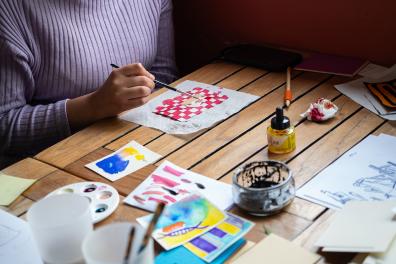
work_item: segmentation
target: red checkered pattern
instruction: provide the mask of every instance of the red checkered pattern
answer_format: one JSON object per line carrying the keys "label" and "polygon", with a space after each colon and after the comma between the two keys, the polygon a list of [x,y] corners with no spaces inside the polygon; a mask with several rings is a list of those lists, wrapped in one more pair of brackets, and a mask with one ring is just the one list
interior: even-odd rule
{"label": "red checkered pattern", "polygon": [[222,103],[223,102],[228,99],[228,96],[222,95],[220,91],[214,92],[202,88],[196,87],[191,91],[185,92],[196,97],[201,98],[199,99],[183,94],[173,98],[169,99],[163,101],[163,105],[157,106],[154,113],[160,115],[165,116],[174,120],[184,122],[188,121],[192,117],[200,114],[204,111]]}

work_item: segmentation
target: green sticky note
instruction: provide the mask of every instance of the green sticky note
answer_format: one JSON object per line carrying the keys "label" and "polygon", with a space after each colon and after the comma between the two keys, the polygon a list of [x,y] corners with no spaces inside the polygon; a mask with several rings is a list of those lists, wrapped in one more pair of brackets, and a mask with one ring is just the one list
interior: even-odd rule
{"label": "green sticky note", "polygon": [[0,172],[0,205],[4,206],[8,206],[9,205],[16,199],[28,188],[37,180],[33,179],[26,179],[7,175]]}

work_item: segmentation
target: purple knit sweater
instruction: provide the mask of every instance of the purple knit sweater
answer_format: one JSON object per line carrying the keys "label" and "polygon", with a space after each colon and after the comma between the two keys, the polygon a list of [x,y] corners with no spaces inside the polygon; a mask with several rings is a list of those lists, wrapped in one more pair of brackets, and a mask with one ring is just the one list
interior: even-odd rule
{"label": "purple knit sweater", "polygon": [[0,0],[0,166],[25,156],[33,154],[70,135],[65,105],[68,98],[74,98],[92,92],[101,86],[111,71],[110,62],[122,65],[136,62],[140,62],[160,80],[170,83],[175,77],[175,72],[171,0]]}

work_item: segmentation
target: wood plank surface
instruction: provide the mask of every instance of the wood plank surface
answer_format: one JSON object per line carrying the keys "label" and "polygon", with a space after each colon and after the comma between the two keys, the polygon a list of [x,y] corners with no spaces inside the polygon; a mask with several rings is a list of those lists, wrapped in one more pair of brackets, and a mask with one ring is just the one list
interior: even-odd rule
{"label": "wood plank surface", "polygon": [[39,179],[55,171],[57,169],[53,167],[37,160],[30,158],[26,158],[2,170],[3,173],[18,177],[30,179]]}
{"label": "wood plank surface", "polygon": [[35,157],[36,159],[41,160],[58,168],[63,168],[69,164],[81,158],[85,155],[102,146],[114,139],[137,127],[137,125],[115,118],[110,118],[98,122],[78,132],[56,144],[39,153]]}
{"label": "wood plank surface", "polygon": [[[336,117],[325,124],[319,125],[313,124],[309,122],[304,122],[296,127],[296,142],[297,147],[294,152],[283,155],[269,155],[266,149],[267,143],[267,139],[266,130],[269,125],[271,120],[269,118],[234,141],[193,167],[192,170],[213,178],[219,178],[238,166],[245,160],[254,155],[252,159],[261,160],[272,159],[285,161],[289,157],[291,157],[303,149],[324,133],[330,130],[359,108],[359,106],[355,104],[345,97],[341,97],[335,101],[339,108],[339,113]],[[329,89],[333,82],[330,80],[308,93],[303,97],[292,104],[286,115],[289,117],[292,123],[296,123],[300,118],[299,114],[307,108],[310,102],[317,99],[317,96],[325,94],[329,99],[338,96],[338,92],[333,89]],[[183,161],[188,167],[194,164],[190,161]],[[236,151],[239,155],[234,155]],[[177,160],[178,164],[181,161]]]}
{"label": "wood plank surface", "polygon": [[[275,110],[277,106],[282,105],[283,99],[283,93],[284,75],[277,73],[278,79],[272,86],[265,86],[260,90],[263,95],[269,92],[271,93],[252,104],[237,114],[226,120],[191,142],[171,154],[165,158],[184,168],[189,168],[199,161],[244,133],[264,120],[268,120]],[[311,89],[316,85],[327,78],[327,75],[313,74],[308,73],[298,76],[293,82],[296,97]],[[262,83],[260,79],[247,87],[256,86],[260,80],[260,88]],[[157,142],[151,142],[148,147],[156,147]],[[264,76],[264,79],[270,78],[270,74]]]}

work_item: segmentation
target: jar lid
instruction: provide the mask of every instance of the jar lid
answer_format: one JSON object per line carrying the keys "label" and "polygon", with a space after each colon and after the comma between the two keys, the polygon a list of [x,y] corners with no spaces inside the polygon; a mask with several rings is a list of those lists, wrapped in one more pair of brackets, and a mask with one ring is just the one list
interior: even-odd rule
{"label": "jar lid", "polygon": [[274,129],[278,130],[282,130],[286,129],[290,127],[290,121],[288,117],[284,116],[283,111],[283,110],[281,107],[277,107],[276,110],[276,116],[271,119],[271,127]]}

